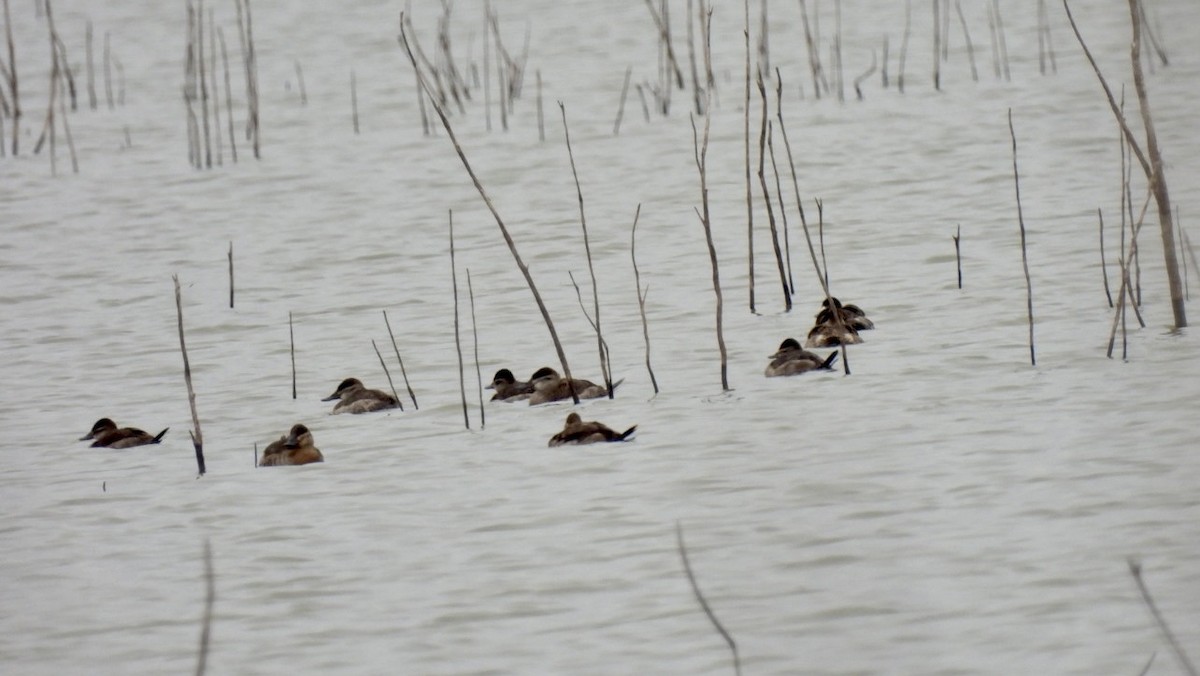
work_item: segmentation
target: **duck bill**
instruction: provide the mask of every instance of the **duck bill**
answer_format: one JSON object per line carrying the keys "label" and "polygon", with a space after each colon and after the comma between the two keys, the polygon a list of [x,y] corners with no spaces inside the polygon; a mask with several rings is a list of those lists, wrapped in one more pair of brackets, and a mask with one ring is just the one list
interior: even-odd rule
{"label": "duck bill", "polygon": [[340,399],[340,394],[335,392],[335,393],[328,396],[320,400],[326,402]]}
{"label": "duck bill", "polygon": [[83,441],[92,440],[96,437],[94,437],[94,433],[88,433],[87,435],[79,438],[78,441]]}

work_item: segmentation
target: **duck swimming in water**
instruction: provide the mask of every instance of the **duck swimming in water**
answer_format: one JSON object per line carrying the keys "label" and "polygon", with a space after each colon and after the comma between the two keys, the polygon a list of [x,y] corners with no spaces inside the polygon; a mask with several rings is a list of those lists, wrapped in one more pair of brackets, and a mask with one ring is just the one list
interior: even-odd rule
{"label": "duck swimming in water", "polygon": [[296,424],[290,429],[289,433],[268,445],[264,450],[258,466],[262,467],[269,466],[301,465],[313,463],[323,462],[324,458],[319,449],[314,446],[313,436],[306,426],[302,424]]}
{"label": "duck swimming in water", "polygon": [[[855,304],[842,304],[836,297],[832,297],[833,304],[842,320],[843,324],[856,331],[874,330],[874,324],[866,315],[864,311]],[[828,298],[822,301],[822,309],[816,316],[815,324],[833,323],[833,313],[830,309],[830,299]]]}
{"label": "duck swimming in water", "polygon": [[355,414],[371,412],[400,406],[394,396],[378,390],[367,389],[357,378],[347,378],[340,383],[334,393],[321,400],[326,401],[339,400],[332,410],[332,414],[348,413]]}
{"label": "duck swimming in water", "polygon": [[[590,399],[603,397],[609,395],[609,390],[605,387],[587,380],[577,379],[571,379],[570,383],[551,367],[543,367],[535,372],[531,377],[531,383],[535,391],[530,395],[529,400],[530,405],[535,405],[550,402],[570,399],[572,386],[579,399]],[[613,384],[613,390],[623,381],[619,381]]]}
{"label": "duck swimming in water", "polygon": [[500,369],[495,375],[491,384],[487,385],[485,389],[493,389],[496,393],[492,396],[491,401],[519,401],[528,399],[534,391],[534,385],[530,382],[516,381],[512,372],[507,369]]}
{"label": "duck swimming in water", "polygon": [[771,360],[764,373],[766,377],[789,376],[816,370],[831,370],[839,352],[835,351],[825,358],[802,348],[794,338],[787,338],[781,344],[777,352],[770,356]]}
{"label": "duck swimming in water", "polygon": [[140,429],[127,427],[119,428],[113,420],[106,418],[101,418],[93,426],[90,432],[79,440],[94,440],[90,447],[125,448],[159,443],[169,428],[164,429],[154,437]]}
{"label": "duck swimming in water", "polygon": [[816,324],[807,335],[805,346],[809,348],[824,347],[834,347],[842,345],[850,345],[859,344],[863,341],[856,330],[847,325],[838,326],[835,322],[829,322]]}
{"label": "duck swimming in water", "polygon": [[563,430],[550,438],[548,446],[553,447],[565,445],[587,444],[599,442],[614,442],[625,441],[638,429],[636,424],[620,434],[603,424],[595,421],[583,422],[578,413],[572,412],[567,416]]}

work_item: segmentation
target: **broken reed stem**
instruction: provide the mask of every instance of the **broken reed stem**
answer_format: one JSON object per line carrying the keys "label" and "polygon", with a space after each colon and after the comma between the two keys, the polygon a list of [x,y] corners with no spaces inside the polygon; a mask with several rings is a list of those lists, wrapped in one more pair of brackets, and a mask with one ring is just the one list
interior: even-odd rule
{"label": "broken reed stem", "polygon": [[217,41],[214,15],[214,11],[209,9],[208,19],[209,23],[209,77],[212,84],[212,93],[213,131],[214,135],[217,161],[218,166],[223,166],[222,133],[220,115],[220,88],[217,83],[217,52],[216,45]]}
{"label": "broken reed stem", "polygon": [[228,257],[229,275],[229,305],[231,309],[234,308],[235,298],[234,273],[233,250],[233,244],[230,240],[227,256]]}
{"label": "broken reed stem", "polygon": [[294,336],[292,312],[290,310],[288,315],[289,323],[289,337],[292,379],[292,394],[293,400],[297,400],[297,384],[295,360]]}
{"label": "broken reed stem", "polygon": [[693,102],[696,114],[699,115],[706,114],[703,108],[702,89],[699,82],[699,77],[695,52],[694,40],[693,17],[693,0],[688,0],[687,9],[688,51],[689,62],[693,92]]}
{"label": "broken reed stem", "polygon": [[1010,67],[1003,21],[999,6],[999,0],[992,0],[992,9],[995,20],[1004,77],[1005,81],[1011,81]]}
{"label": "broken reed stem", "polygon": [[[522,259],[508,230],[471,166],[456,137],[445,113],[439,105],[433,102],[433,107],[448,135],[464,167],[485,204],[493,216],[511,253],[531,292],[548,329],[564,372],[564,377],[570,380],[571,374],[565,353],[547,309],[527,267]],[[428,91],[428,85],[417,64],[416,59],[409,44],[409,40],[404,28],[404,22],[402,14],[400,40],[413,67],[422,89]],[[572,399],[575,404],[579,403],[578,396],[572,391]]]}
{"label": "broken reed stem", "polygon": [[745,84],[744,107],[744,147],[745,165],[744,169],[746,194],[748,253],[748,274],[749,308],[752,314],[756,312],[755,291],[753,211],[753,199],[751,175],[750,130],[751,61],[749,21],[749,0],[744,0],[745,24],[744,30],[745,50]]}
{"label": "broken reed stem", "polygon": [[178,275],[173,275],[174,288],[177,311],[178,330],[184,369],[184,377],[187,388],[189,404],[194,427],[189,433],[194,447],[199,475],[203,476],[206,471],[203,450],[203,439],[195,401],[196,397],[193,387],[184,334],[181,295],[180,285]]}
{"label": "broken reed stem", "polygon": [[[669,65],[676,81],[676,86],[680,89],[684,89],[684,81],[682,71],[679,66],[674,53],[669,29],[664,20],[655,9],[652,0],[645,1],[660,35],[660,40],[665,47]],[[670,90],[670,85],[668,82],[665,89]]]}
{"label": "broken reed stem", "polygon": [[307,105],[307,100],[306,89],[301,65],[298,59],[294,59],[294,67],[297,78],[298,88],[301,105]]}
{"label": "broken reed stem", "polygon": [[[776,185],[776,194],[778,201],[784,239],[784,247],[789,293],[794,296],[795,290],[792,264],[790,254],[789,230],[786,214],[787,210],[785,206],[773,143],[773,134],[768,134],[767,141],[770,156]],[[775,70],[777,82],[776,90],[777,104],[777,114],[781,115],[782,89],[782,80],[778,66]]]}
{"label": "broken reed stem", "polygon": [[395,388],[388,368],[374,340],[372,339],[372,344],[374,351],[375,351],[383,369],[391,391],[399,409],[402,411],[404,410],[402,402]]}
{"label": "broken reed stem", "polygon": [[771,126],[768,117],[769,103],[762,75],[762,70],[758,70],[757,85],[761,97],[762,109],[759,143],[759,150],[758,175],[766,208],[773,249],[777,265],[784,300],[785,312],[790,312],[792,308],[792,300],[788,285],[787,272],[785,268],[774,212],[765,173],[766,147],[767,138],[771,132]]}
{"label": "broken reed stem", "polygon": [[479,346],[477,326],[472,280],[469,268],[466,269],[472,326],[473,346],[475,367],[477,378],[477,389],[479,396],[480,420],[480,430],[484,429],[486,424],[483,383],[479,357]]}
{"label": "broken reed stem", "polygon": [[1141,572],[1141,563],[1131,558],[1127,561],[1130,572],[1146,605],[1150,611],[1157,625],[1175,654],[1183,670],[1190,676],[1197,676],[1197,670],[1186,654],[1157,607],[1143,579]]}
{"label": "broken reed stem", "polygon": [[965,18],[959,0],[955,0],[955,8],[965,40],[973,81],[978,82],[978,74],[973,45]]}
{"label": "broken reed stem", "polygon": [[943,0],[932,0],[933,16],[933,82],[935,90],[940,91],[940,74],[942,33],[941,30],[940,9]]}
{"label": "broken reed stem", "polygon": [[[18,155],[19,145],[19,123],[22,114],[19,95],[19,82],[12,28],[12,22],[10,18],[9,1],[3,0],[5,29],[8,55],[8,70],[7,77],[9,89],[12,99],[11,106],[12,131],[11,152],[14,157]],[[0,138],[0,145],[4,140]]]}
{"label": "broken reed stem", "polygon": [[415,410],[420,410],[413,390],[407,377],[406,370],[395,339],[385,310],[383,310],[383,315],[390,339],[401,370],[402,375],[406,388]]}
{"label": "broken reed stem", "polygon": [[539,142],[545,142],[542,84],[540,69],[535,70],[536,82],[536,102],[539,137]]}
{"label": "broken reed stem", "polygon": [[956,257],[957,285],[960,290],[963,288],[962,281],[962,271],[960,249],[961,225],[958,225],[956,229],[956,233],[953,237]]}
{"label": "broken reed stem", "polygon": [[994,78],[998,80],[1001,78],[1001,71],[998,42],[995,20],[991,3],[987,3],[989,37],[990,39],[992,62]]}
{"label": "broken reed stem", "polygon": [[676,524],[677,546],[686,574],[694,595],[703,610],[710,621],[729,647],[731,651],[736,675],[740,676],[741,672],[739,655],[736,643],[733,638],[718,620],[701,591],[699,587],[689,561],[683,535],[682,526],[677,519]]}
{"label": "broken reed stem", "polygon": [[564,105],[560,100],[558,103],[563,122],[565,139],[574,181],[576,186],[585,252],[592,284],[594,312],[594,328],[596,332],[601,370],[608,392],[608,396],[611,400],[614,396],[612,384],[611,367],[607,358],[605,344],[602,334],[599,302],[598,297],[598,286],[594,270],[584,209],[584,201],[573,155]]}
{"label": "broken reed stem", "polygon": [[[584,316],[593,330],[596,330],[597,324],[592,318],[583,302],[581,290],[571,271],[568,271],[569,278],[577,296],[577,300]],[[607,342],[601,338],[600,348],[602,361],[609,361],[610,351]],[[611,387],[610,389],[610,399],[611,397]]]}
{"label": "broken reed stem", "polygon": [[353,68],[350,75],[351,102],[352,114],[352,124],[355,135],[360,133],[357,95],[356,74]]}
{"label": "broken reed stem", "polygon": [[204,35],[204,11],[203,6],[204,0],[198,0],[196,10],[196,64],[199,84],[202,127],[205,153],[204,154],[204,162],[205,168],[212,168],[212,149],[210,129],[207,80],[205,62]]}
{"label": "broken reed stem", "polygon": [[[491,108],[491,97],[490,76],[491,78],[489,40],[490,4],[488,0],[484,0],[483,7],[484,16],[483,37],[483,73],[484,103],[486,126],[488,132],[492,131]],[[422,114],[424,117],[424,111],[422,107]]]}
{"label": "broken reed stem", "polygon": [[861,84],[877,70],[877,58],[874,49],[871,50],[872,59],[870,67],[853,80],[853,85],[857,100],[863,100],[863,96],[861,88]]}
{"label": "broken reed stem", "polygon": [[1021,246],[1023,269],[1027,287],[1027,305],[1029,329],[1029,345],[1031,361],[1031,365],[1036,366],[1036,359],[1034,341],[1034,324],[1031,280],[1027,258],[1026,233],[1020,199],[1019,175],[1017,163],[1017,147],[1015,133],[1012,121],[1012,110],[1008,108],[1008,122],[1012,144],[1012,148],[1014,175],[1014,181]]}
{"label": "broken reed stem", "polygon": [[[213,611],[216,596],[215,587],[215,578],[210,541],[206,538],[204,552],[206,592],[201,634],[195,676],[203,676],[206,670],[210,642]],[[257,449],[256,451],[256,467],[257,465]]]}
{"label": "broken reed stem", "polygon": [[254,442],[253,450],[254,456],[253,461],[255,469],[258,467],[258,455],[257,442]]}
{"label": "broken reed stem", "polygon": [[[729,391],[727,360],[727,352],[723,335],[723,300],[720,283],[718,261],[712,233],[708,195],[706,163],[710,129],[711,115],[705,115],[703,142],[699,140],[694,117],[690,115],[693,133],[694,155],[700,179],[702,210],[697,212],[704,230],[710,259],[714,292],[716,297],[716,331],[720,357],[720,377],[723,391]],[[704,49],[703,51],[706,73],[711,73],[711,7],[707,12],[703,24]],[[711,111],[712,86],[706,92],[705,111]]]}
{"label": "broken reed stem", "polygon": [[643,335],[646,348],[646,365],[655,394],[659,394],[659,388],[651,365],[650,354],[650,343],[645,308],[646,295],[648,294],[648,286],[643,290],[640,281],[640,275],[636,260],[635,248],[636,244],[636,229],[640,215],[640,202],[636,208],[631,234],[631,257],[635,279],[635,284],[643,330]]}
{"label": "broken reed stem", "polygon": [[222,27],[217,27],[217,35],[220,45],[223,68],[225,90],[226,112],[228,131],[228,136],[230,144],[232,162],[237,163],[237,151],[234,130],[232,93],[231,88],[231,82],[227,52],[227,47]]}
{"label": "broken reed stem", "polygon": [[628,66],[625,75],[620,97],[618,110],[613,129],[613,134],[618,136],[620,126],[623,118],[624,110],[632,72],[632,66]]}
{"label": "broken reed stem", "polygon": [[465,387],[464,367],[462,353],[460,333],[459,310],[453,229],[453,214],[452,209],[448,211],[449,219],[450,260],[451,266],[454,309],[454,329],[455,343],[457,354],[460,389],[464,419],[465,429],[470,429],[469,415]]}
{"label": "broken reed stem", "polygon": [[806,45],[806,49],[809,59],[809,63],[813,84],[814,95],[818,101],[821,97],[822,88],[821,84],[823,77],[819,54],[819,50],[814,43],[812,32],[808,16],[805,0],[800,0],[800,7]]}
{"label": "broken reed stem", "polygon": [[[97,110],[97,99],[95,90],[93,35],[93,27],[92,23],[89,19],[86,23],[85,35],[86,67],[87,88],[89,99],[89,106],[91,110]],[[7,0],[6,0],[5,5],[7,9]]]}
{"label": "broken reed stem", "polygon": [[1104,225],[1102,211],[1099,207],[1097,210],[1099,223],[1099,240],[1102,272],[1104,287],[1110,309],[1114,306],[1107,271],[1106,259],[1104,245]]}
{"label": "broken reed stem", "polygon": [[[1121,269],[1121,284],[1118,295],[1117,308],[1110,334],[1107,352],[1108,358],[1112,358],[1118,319],[1121,323],[1124,346],[1126,311],[1126,298],[1132,304],[1141,327],[1145,327],[1132,292],[1132,287],[1129,269],[1131,261],[1136,258],[1138,251],[1138,238],[1150,200],[1150,191],[1148,187],[1146,198],[1138,218],[1135,223],[1131,218],[1130,228],[1131,232],[1130,245],[1127,253],[1122,245],[1123,254],[1119,261]],[[1122,238],[1124,235],[1124,228],[1122,228]]]}
{"label": "broken reed stem", "polygon": [[72,167],[73,173],[78,174],[79,172],[77,156],[69,123],[67,112],[65,108],[65,103],[61,94],[59,97],[59,109],[62,120],[64,133],[67,141]]}
{"label": "broken reed stem", "polygon": [[111,72],[113,57],[112,59],[110,44],[111,33],[106,30],[104,38],[103,54],[104,76],[104,81],[106,97],[106,105],[109,110],[114,110],[114,99],[112,89],[112,79]]}
{"label": "broken reed stem", "polygon": [[898,67],[897,82],[898,91],[903,94],[904,90],[905,68],[906,58],[911,28],[911,0],[906,0],[905,9],[905,22]]}

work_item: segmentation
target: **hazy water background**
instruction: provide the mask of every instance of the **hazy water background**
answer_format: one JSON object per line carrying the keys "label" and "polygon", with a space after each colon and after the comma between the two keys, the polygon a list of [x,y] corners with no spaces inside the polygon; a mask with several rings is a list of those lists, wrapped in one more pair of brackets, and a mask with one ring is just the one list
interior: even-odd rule
{"label": "hazy water background", "polygon": [[[867,81],[864,101],[812,100],[797,6],[771,4],[771,57],[786,78],[785,113],[805,199],[823,198],[833,291],[867,309],[879,328],[849,354],[854,374],[764,380],[761,368],[782,338],[806,333],[820,298],[791,213],[797,309],[783,314],[764,225],[756,236],[759,316],[747,312],[741,110],[741,3],[720,3],[714,14],[714,62],[720,90],[709,157],[711,197],[725,296],[732,393],[720,393],[708,257],[693,209],[700,204],[685,93],[676,92],[672,116],[645,122],[632,91],[620,137],[611,132],[625,66],[634,65],[634,82],[654,79],[655,36],[643,3],[498,2],[511,49],[530,31],[529,74],[508,133],[486,132],[480,101],[455,127],[540,285],[579,376],[598,377],[594,343],[566,274],[586,280],[576,200],[556,100],[568,112],[620,397],[584,404],[584,417],[640,428],[636,442],[612,448],[546,449],[568,408],[487,405],[487,429],[463,430],[453,335],[446,210],[454,209],[461,292],[473,277],[484,379],[503,366],[527,375],[555,355],[523,281],[445,136],[422,137],[410,70],[396,43],[396,2],[256,4],[253,18],[262,91],[263,160],[255,163],[239,137],[239,163],[201,172],[188,167],[181,95],[185,13],[179,3],[55,3],[59,31],[80,63],[86,19],[109,33],[127,76],[126,106],[71,115],[81,173],[30,155],[45,98],[45,25],[25,2],[12,5],[26,110],[21,156],[0,161],[0,310],[4,443],[0,665],[5,673],[176,673],[193,667],[204,599],[203,546],[211,540],[217,581],[210,673],[730,673],[729,654],[693,600],[675,548],[674,522],[684,524],[693,565],[714,609],[739,642],[746,674],[1136,673],[1156,649],[1155,673],[1176,673],[1125,569],[1134,555],[1183,644],[1200,654],[1200,557],[1196,404],[1200,389],[1198,349],[1191,331],[1172,334],[1157,228],[1141,238],[1146,329],[1132,331],[1128,363],[1103,357],[1111,314],[1102,292],[1095,209],[1105,208],[1109,253],[1117,251],[1119,149],[1114,121],[1057,5],[1049,4],[1059,74],[1038,75],[1034,11],[1003,2],[1013,81],[992,78],[984,4],[965,4],[982,78],[972,83],[957,25],[940,94],[930,86],[929,6],[915,5],[905,95]],[[1200,4],[1178,0],[1148,7],[1173,61],[1148,79],[1172,194],[1187,226],[1200,208],[1200,126],[1195,115]],[[400,385],[380,311],[387,309],[421,408],[403,413],[331,417],[320,399],[348,375],[386,386],[370,341],[379,342]],[[1121,3],[1077,2],[1079,23],[1110,79],[1128,82],[1128,13]],[[888,33],[894,79],[904,6],[843,10],[847,85]],[[256,472],[250,455],[295,422],[307,423],[328,460],[324,465]],[[196,480],[170,275],[178,274],[210,473]],[[1013,108],[1033,282],[1039,366],[1030,368],[1007,108]],[[101,415],[152,431],[171,426],[161,447],[99,452],[74,441]],[[664,392],[652,399],[629,259],[630,224],[639,202],[638,259],[648,294],[653,365]],[[479,63],[479,4],[456,3],[458,51]],[[243,117],[233,4],[212,5],[230,43],[239,126]],[[294,312],[299,399],[291,400],[287,313]],[[533,70],[543,76],[547,142],[538,143]],[[955,289],[952,232],[962,224],[965,290]],[[362,134],[350,129],[349,71],[357,71]],[[228,309],[225,252],[234,241],[237,309]],[[414,20],[428,50],[437,10],[422,3]],[[300,105],[292,61],[302,62],[309,103]],[[822,40],[833,36],[832,7],[822,2]],[[682,2],[674,22],[683,56]]]}

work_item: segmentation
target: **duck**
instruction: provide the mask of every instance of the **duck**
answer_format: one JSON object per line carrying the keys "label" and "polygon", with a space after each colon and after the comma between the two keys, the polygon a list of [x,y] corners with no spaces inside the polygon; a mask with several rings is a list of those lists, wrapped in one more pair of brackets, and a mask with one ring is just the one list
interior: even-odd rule
{"label": "duck", "polygon": [[638,429],[636,424],[623,432],[619,433],[601,423],[595,421],[583,422],[580,415],[573,411],[567,417],[562,431],[552,436],[548,443],[549,448],[565,445],[587,444],[599,442],[616,442],[625,441]]}
{"label": "duck", "polygon": [[264,449],[262,456],[258,463],[258,467],[294,465],[302,465],[323,462],[324,458],[320,450],[315,447],[312,434],[304,424],[294,424],[286,436],[282,436]]}
{"label": "duck", "polygon": [[[542,367],[533,373],[530,381],[534,389],[529,398],[530,406],[545,403],[570,399],[572,386],[579,399],[590,399],[603,397],[609,395],[609,390],[605,387],[586,380],[571,378],[570,383],[551,367]],[[613,384],[614,390],[623,380]]]}
{"label": "duck", "polygon": [[863,340],[855,329],[845,324],[838,326],[836,322],[829,321],[824,323],[817,323],[808,334],[804,346],[808,348],[831,347],[846,345],[861,344]]}
{"label": "duck", "polygon": [[816,370],[831,370],[838,356],[836,349],[827,357],[823,358],[816,354],[802,348],[797,340],[793,338],[787,338],[781,344],[778,350],[770,356],[771,361],[765,369],[764,375],[768,377],[789,376]]}
{"label": "duck", "polygon": [[509,369],[504,368],[497,371],[491,383],[484,389],[493,389],[496,393],[491,397],[491,401],[521,401],[529,398],[534,391],[534,385],[530,382],[517,381]]}
{"label": "duck", "polygon": [[333,414],[347,413],[356,414],[370,412],[398,407],[399,405],[395,397],[382,391],[367,389],[357,378],[347,378],[338,385],[334,393],[321,400],[326,401],[339,400],[332,410]]}
{"label": "duck", "polygon": [[108,418],[101,418],[93,426],[88,434],[80,438],[79,441],[94,440],[90,447],[125,448],[153,444],[159,444],[169,428],[162,429],[155,437],[140,429],[128,427],[119,428],[115,422]]}
{"label": "duck", "polygon": [[[845,325],[857,331],[872,330],[875,326],[863,310],[854,304],[843,304],[835,297],[831,297],[835,308]],[[826,298],[822,303],[822,308],[816,316],[816,324],[829,323],[833,322],[833,313],[830,309],[830,298]]]}

